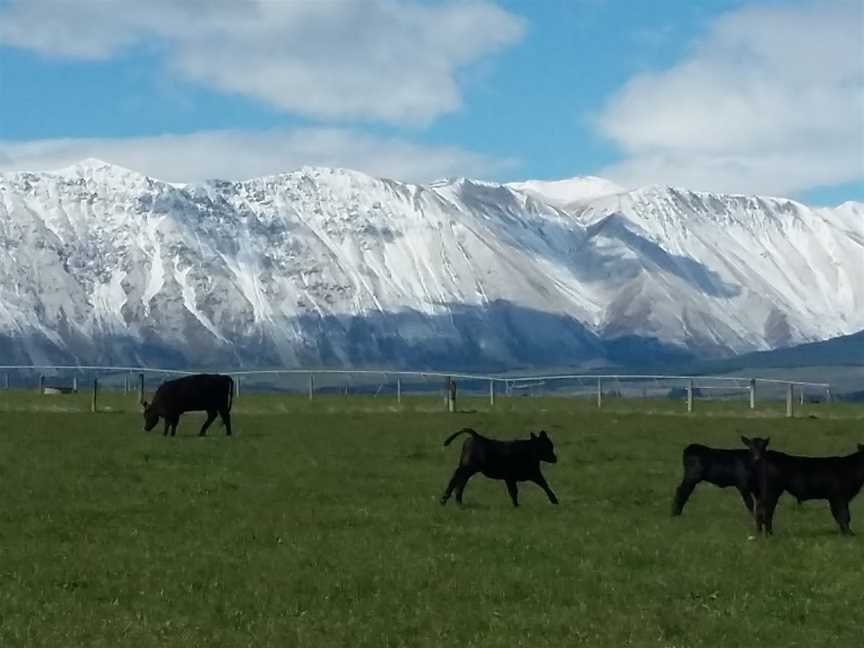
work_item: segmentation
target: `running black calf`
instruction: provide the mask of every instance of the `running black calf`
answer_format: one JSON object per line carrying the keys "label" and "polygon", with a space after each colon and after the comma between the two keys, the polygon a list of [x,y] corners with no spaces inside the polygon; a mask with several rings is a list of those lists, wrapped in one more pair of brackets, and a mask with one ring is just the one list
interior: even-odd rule
{"label": "running black calf", "polygon": [[443,506],[455,489],[457,503],[462,504],[462,496],[468,480],[475,474],[479,472],[487,477],[505,481],[514,506],[518,506],[518,481],[532,481],[543,489],[552,503],[557,504],[558,500],[542,475],[540,469],[540,462],[557,463],[553,443],[544,430],[538,436],[532,432],[529,440],[500,441],[487,438],[467,427],[449,436],[444,442],[445,447],[456,437],[462,434],[470,435],[463,445],[460,461],[440,501]]}
{"label": "running black calf", "polygon": [[834,518],[843,534],[851,535],[849,503],[860,491],[864,482],[864,445],[858,444],[857,452],[843,457],[802,457],[766,450],[770,439],[747,439],[742,437],[742,441],[749,447],[754,463],[754,471],[758,493],[756,508],[757,531],[773,534],[773,516],[778,499],[785,490],[800,500],[821,499],[828,500]]}
{"label": "running black calf", "polygon": [[729,449],[717,449],[698,444],[690,444],[684,450],[682,456],[684,475],[681,483],[676,490],[672,505],[672,516],[680,515],[688,499],[699,482],[705,481],[723,488],[733,486],[738,490],[745,505],[750,513],[754,513],[752,458],[749,450]]}

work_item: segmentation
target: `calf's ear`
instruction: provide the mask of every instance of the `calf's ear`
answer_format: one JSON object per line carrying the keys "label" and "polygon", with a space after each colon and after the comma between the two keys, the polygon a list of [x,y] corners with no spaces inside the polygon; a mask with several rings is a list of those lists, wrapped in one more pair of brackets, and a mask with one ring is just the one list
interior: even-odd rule
{"label": "calf's ear", "polygon": [[545,430],[542,430],[541,429],[539,437],[544,439],[548,438],[548,436]]}
{"label": "calf's ear", "polygon": [[530,438],[533,440],[539,438],[534,434],[536,433],[531,432],[530,434]]}
{"label": "calf's ear", "polygon": [[748,447],[752,447],[752,440],[742,435],[740,438],[744,445]]}

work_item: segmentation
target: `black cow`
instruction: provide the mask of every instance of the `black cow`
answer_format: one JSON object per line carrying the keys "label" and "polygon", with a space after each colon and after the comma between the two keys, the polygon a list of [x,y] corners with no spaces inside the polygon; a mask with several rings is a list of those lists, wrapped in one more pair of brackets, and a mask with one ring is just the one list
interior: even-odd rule
{"label": "black cow", "polygon": [[690,444],[683,450],[682,457],[684,475],[681,483],[676,490],[672,505],[672,516],[680,515],[687,501],[698,483],[704,481],[723,488],[733,486],[738,490],[749,513],[754,513],[752,464],[753,460],[749,451],[741,449],[718,449],[699,444]]}
{"label": "black cow", "polygon": [[478,472],[492,479],[499,479],[505,481],[514,506],[518,506],[518,481],[532,481],[543,489],[552,503],[557,504],[558,500],[542,475],[540,469],[540,461],[557,463],[553,443],[545,431],[541,431],[539,435],[532,433],[529,440],[500,441],[487,438],[468,428],[463,428],[446,439],[443,445],[448,446],[453,439],[462,434],[470,435],[463,445],[460,461],[440,501],[442,505],[446,504],[452,492],[456,489],[456,500],[461,506],[463,492],[468,480]]}
{"label": "black cow", "polygon": [[231,435],[230,413],[233,397],[234,383],[231,377],[220,375],[199,374],[164,382],[158,388],[151,403],[144,402],[144,430],[148,431],[155,427],[161,417],[165,422],[164,435],[175,435],[180,414],[190,411],[207,411],[207,418],[198,434],[203,437],[218,413],[224,423],[227,435]]}
{"label": "black cow", "polygon": [[864,445],[859,444],[855,453],[845,456],[819,457],[803,457],[767,450],[770,439],[747,439],[742,436],[742,441],[749,447],[753,460],[757,488],[756,521],[758,532],[773,533],[773,516],[778,499],[785,490],[800,500],[824,499],[829,502],[832,514],[843,534],[851,536],[849,502],[859,493],[864,483]]}

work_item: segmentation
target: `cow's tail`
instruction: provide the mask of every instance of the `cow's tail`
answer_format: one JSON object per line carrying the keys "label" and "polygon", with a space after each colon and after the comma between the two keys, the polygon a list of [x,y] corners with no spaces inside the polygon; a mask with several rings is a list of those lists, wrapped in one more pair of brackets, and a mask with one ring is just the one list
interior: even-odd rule
{"label": "cow's tail", "polygon": [[474,430],[466,427],[459,430],[451,435],[444,441],[443,445],[446,446],[450,444],[456,437],[462,434],[469,434],[473,437],[477,437],[478,433]]}
{"label": "cow's tail", "polygon": [[233,397],[235,388],[234,379],[229,375],[227,383],[228,387],[227,410],[230,414],[233,402]]}

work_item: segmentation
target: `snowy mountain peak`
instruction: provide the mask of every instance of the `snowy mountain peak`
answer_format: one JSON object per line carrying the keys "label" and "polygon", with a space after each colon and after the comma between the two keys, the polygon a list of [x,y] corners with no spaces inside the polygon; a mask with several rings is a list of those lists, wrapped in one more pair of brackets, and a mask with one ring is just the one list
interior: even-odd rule
{"label": "snowy mountain peak", "polygon": [[602,197],[623,193],[625,189],[609,180],[593,176],[580,176],[571,178],[552,181],[532,180],[521,182],[507,183],[509,187],[526,193],[540,200],[561,208],[570,208],[580,206]]}

